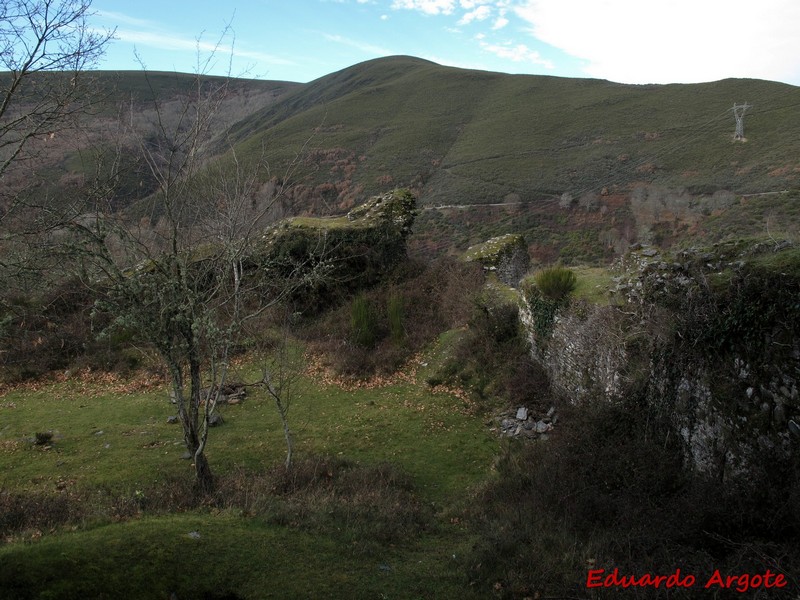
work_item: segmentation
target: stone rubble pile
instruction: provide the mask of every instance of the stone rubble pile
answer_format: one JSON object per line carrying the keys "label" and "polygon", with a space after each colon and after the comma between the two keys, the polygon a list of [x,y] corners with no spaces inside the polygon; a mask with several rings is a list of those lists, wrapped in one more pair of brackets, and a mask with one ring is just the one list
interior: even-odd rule
{"label": "stone rubble pile", "polygon": [[558,420],[555,407],[551,407],[545,415],[537,417],[527,407],[521,407],[514,411],[504,412],[496,417],[497,427],[493,427],[491,431],[498,431],[502,437],[520,437],[532,439],[547,439],[549,433],[554,427]]}
{"label": "stone rubble pile", "polygon": [[[223,385],[220,390],[216,402],[217,405],[226,404],[232,405],[241,403],[247,396],[246,384],[240,383],[231,383]],[[207,387],[200,390],[200,398],[202,404],[212,395],[216,393],[216,388]],[[170,401],[173,405],[177,403],[174,390],[170,392]]]}

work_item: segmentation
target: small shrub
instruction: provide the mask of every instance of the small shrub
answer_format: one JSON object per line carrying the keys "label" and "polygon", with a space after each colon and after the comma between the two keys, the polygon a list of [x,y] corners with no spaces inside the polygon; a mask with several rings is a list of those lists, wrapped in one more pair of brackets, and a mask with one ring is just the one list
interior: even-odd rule
{"label": "small shrub", "polygon": [[542,295],[549,300],[559,302],[565,300],[575,289],[577,282],[577,278],[574,272],[568,268],[556,265],[539,271],[534,277],[537,285]]}
{"label": "small shrub", "polygon": [[346,459],[322,456],[295,461],[289,470],[280,465],[263,474],[248,473],[242,470],[220,477],[219,487],[210,505],[222,509],[238,508],[251,515],[263,517],[274,523],[316,532],[327,531],[347,539],[355,552],[375,550],[376,544],[401,542],[432,526],[432,515],[428,507],[419,500],[412,477],[390,464],[361,465]]}
{"label": "small shrub", "polygon": [[376,316],[366,296],[362,294],[356,297],[353,301],[351,308],[351,333],[356,344],[365,348],[372,348],[375,344],[378,338],[378,325]]}
{"label": "small shrub", "polygon": [[[465,263],[446,258],[429,263],[408,260],[384,277],[391,282],[362,293],[362,297],[334,309],[312,321],[307,321],[303,334],[317,352],[324,355],[327,363],[339,374],[362,379],[378,373],[392,373],[402,366],[408,358],[446,330],[464,325],[472,312],[471,298],[483,286],[484,274],[479,264]],[[356,335],[357,330],[364,334],[362,341],[372,345],[362,345]]]}
{"label": "small shrub", "polygon": [[535,393],[538,400],[545,403],[549,393],[549,385],[544,371],[532,359],[528,340],[520,324],[518,306],[499,295],[484,293],[475,298],[472,316],[469,321],[469,326],[446,361],[440,374],[430,381],[440,380],[456,384],[472,391],[480,402],[492,406],[503,404],[519,405],[529,403]]}
{"label": "small shrub", "polygon": [[67,493],[12,492],[4,489],[0,489],[0,540],[15,535],[23,534],[27,532],[44,531],[80,521],[86,514],[90,506],[86,498]]}
{"label": "small shrub", "polygon": [[398,345],[402,343],[405,337],[405,331],[403,315],[404,311],[403,300],[399,294],[394,293],[389,296],[387,303],[387,316],[390,335],[393,342]]}

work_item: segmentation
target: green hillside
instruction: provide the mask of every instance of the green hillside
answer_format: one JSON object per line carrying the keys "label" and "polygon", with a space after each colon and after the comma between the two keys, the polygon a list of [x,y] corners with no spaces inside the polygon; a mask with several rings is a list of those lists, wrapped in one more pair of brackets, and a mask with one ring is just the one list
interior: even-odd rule
{"label": "green hillside", "polygon": [[[796,155],[800,145],[800,124],[793,117],[800,102],[800,90],[790,85],[755,80],[727,80],[706,84],[633,86],[604,81],[534,76],[515,76],[445,67],[409,57],[392,57],[365,62],[306,84],[276,105],[242,120],[232,130],[246,147],[266,139],[291,154],[294,144],[305,141],[316,130],[310,146],[317,148],[345,148],[365,157],[354,178],[370,192],[375,190],[374,177],[388,173],[403,185],[423,177],[427,203],[475,203],[513,192],[529,196],[598,191],[605,186],[649,182],[706,191],[728,189],[741,193],[785,189],[797,183]],[[733,143],[735,124],[731,106],[747,101],[752,107],[745,116],[746,142]]]}
{"label": "green hillside", "polygon": [[[719,223],[731,224],[725,235],[773,234],[779,222],[781,233],[794,234],[799,226],[794,196],[775,194],[740,216],[741,196],[788,191],[800,187],[800,123],[795,114],[800,104],[800,88],[761,80],[733,79],[701,84],[625,85],[599,80],[504,74],[447,67],[413,57],[399,56],[369,60],[305,84],[232,79],[212,131],[217,141],[205,148],[205,161],[213,164],[235,149],[238,159],[258,159],[270,163],[261,176],[291,183],[282,204],[282,215],[342,215],[371,196],[399,186],[409,188],[418,196],[422,210],[411,243],[412,252],[456,254],[486,238],[511,232],[524,234],[536,261],[608,263],[634,241],[670,245],[710,234],[720,238]],[[94,169],[92,148],[113,149],[129,124],[146,141],[161,117],[175,122],[197,79],[186,74],[97,72],[98,88],[104,91],[103,117],[85,122],[82,146],[72,139],[48,147],[53,164],[43,188],[79,179]],[[116,204],[122,207],[151,194],[157,187],[140,159],[132,159]],[[734,103],[750,105],[744,120],[745,141],[735,141]],[[207,91],[225,80],[204,77],[202,88]],[[153,109],[152,98],[162,102],[159,119]]]}
{"label": "green hillside", "polygon": [[[735,195],[782,191],[797,187],[800,174],[800,121],[793,117],[800,102],[800,89],[768,81],[737,79],[690,85],[625,85],[599,80],[510,75],[445,67],[410,57],[390,57],[365,62],[299,87],[276,103],[238,122],[230,131],[241,152],[254,153],[266,147],[273,165],[294,160],[300,148],[306,148],[295,209],[338,213],[393,184],[415,189],[426,211],[417,222],[416,248],[427,250],[463,249],[490,236],[514,231],[527,235],[534,255],[544,260],[566,248],[568,261],[606,260],[633,241],[671,242],[692,232],[710,210],[730,209],[732,200],[721,206],[706,200],[721,190]],[[631,192],[642,185],[658,190],[663,206],[645,210],[631,204]],[[746,102],[751,106],[744,118],[746,141],[734,141],[735,123],[732,106]],[[469,211],[452,208],[469,204]],[[683,196],[672,206],[673,195]]]}

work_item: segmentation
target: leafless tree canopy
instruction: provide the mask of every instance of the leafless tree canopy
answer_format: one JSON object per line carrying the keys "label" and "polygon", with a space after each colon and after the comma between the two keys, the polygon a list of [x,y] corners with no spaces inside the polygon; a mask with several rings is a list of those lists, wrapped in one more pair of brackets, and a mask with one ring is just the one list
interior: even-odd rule
{"label": "leafless tree canopy", "polygon": [[[89,81],[86,71],[96,66],[114,32],[94,30],[88,23],[91,5],[90,0],[4,0],[0,5],[0,70],[7,72],[0,74],[0,178],[10,165],[24,156],[23,152],[30,141],[39,136],[52,134],[70,123],[72,117],[85,110],[91,101],[91,94],[87,94]],[[46,72],[58,72],[60,76],[41,76]]]}

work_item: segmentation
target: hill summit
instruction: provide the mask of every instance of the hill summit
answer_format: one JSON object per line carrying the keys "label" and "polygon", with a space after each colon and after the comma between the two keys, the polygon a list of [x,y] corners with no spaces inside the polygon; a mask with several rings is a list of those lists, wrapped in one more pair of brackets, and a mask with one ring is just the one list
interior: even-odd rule
{"label": "hill summit", "polygon": [[[626,85],[600,80],[504,74],[447,67],[411,57],[398,56],[366,61],[296,88],[280,101],[238,122],[230,131],[240,150],[247,153],[266,146],[278,162],[292,160],[297,148],[306,144],[305,175],[293,198],[301,210],[341,214],[370,195],[397,184],[414,190],[424,211],[417,223],[417,247],[427,250],[462,249],[508,231],[525,234],[543,261],[566,249],[567,260],[608,259],[634,241],[669,242],[688,233],[709,234],[697,224],[712,213],[728,210],[739,196],[778,192],[796,188],[800,174],[800,122],[796,117],[800,92],[795,86],[758,80],[730,79],[704,84]],[[749,107],[743,119],[744,139],[735,139],[737,125],[733,107],[746,101]],[[555,253],[543,249],[555,245]]]}
{"label": "hill summit", "polygon": [[[608,261],[634,242],[670,244],[687,236],[722,236],[722,224],[744,235],[780,224],[796,227],[793,203],[779,194],[797,188],[800,175],[800,89],[790,85],[751,79],[730,79],[704,84],[626,85],[600,80],[505,74],[447,67],[409,56],[393,56],[363,62],[305,84],[234,79],[222,107],[208,161],[222,160],[234,149],[238,158],[269,162],[271,181],[291,184],[282,202],[281,216],[341,216],[370,197],[400,186],[413,192],[421,209],[410,244],[412,252],[458,252],[492,237],[514,232],[526,236],[533,257],[543,262],[559,257],[565,262]],[[129,107],[131,125],[155,123],[151,96],[161,97],[175,111],[186,94],[190,75],[102,73],[98,74],[112,105]],[[49,182],[79,182],[86,172],[85,151],[66,144],[55,150]],[[126,181],[116,205],[134,204],[157,190],[146,169],[133,165]],[[117,111],[108,108],[107,119],[94,119],[84,125],[94,146]],[[733,108],[747,103],[748,109],[738,124]]]}

